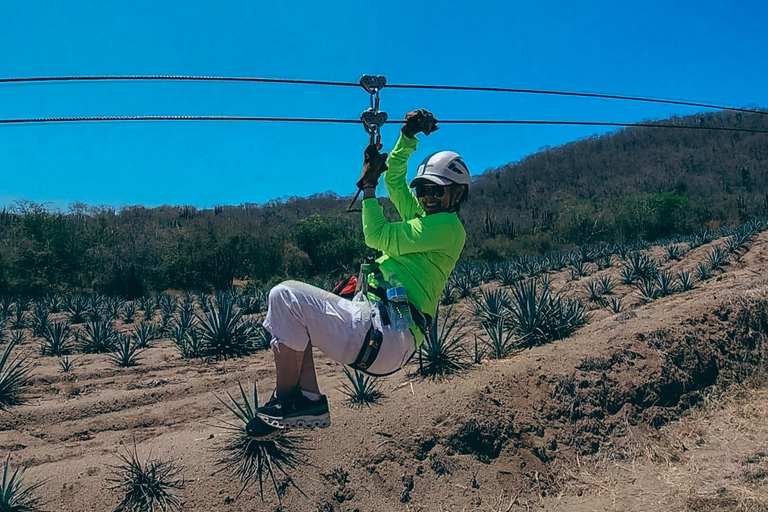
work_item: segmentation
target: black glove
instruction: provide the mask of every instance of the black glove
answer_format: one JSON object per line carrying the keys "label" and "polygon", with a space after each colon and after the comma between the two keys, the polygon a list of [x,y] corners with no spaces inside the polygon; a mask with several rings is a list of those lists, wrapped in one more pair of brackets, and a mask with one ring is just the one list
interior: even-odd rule
{"label": "black glove", "polygon": [[422,132],[428,136],[433,132],[438,130],[437,121],[433,114],[425,109],[420,109],[409,112],[406,116],[402,131],[407,137],[413,138],[417,133]]}
{"label": "black glove", "polygon": [[376,144],[371,144],[365,149],[364,156],[363,170],[357,184],[358,189],[362,189],[370,187],[376,187],[382,173],[388,169],[386,162],[388,155],[387,153],[380,153]]}

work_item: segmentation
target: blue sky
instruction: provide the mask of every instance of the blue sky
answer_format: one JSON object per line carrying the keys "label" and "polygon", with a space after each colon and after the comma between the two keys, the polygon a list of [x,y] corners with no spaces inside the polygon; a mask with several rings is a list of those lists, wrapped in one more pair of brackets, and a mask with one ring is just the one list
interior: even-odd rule
{"label": "blue sky", "polygon": [[[768,72],[763,64],[768,51],[768,1],[554,2],[442,1],[438,2],[238,1],[9,0],[0,3],[0,77],[114,74],[171,74],[248,76],[356,81],[362,73],[385,74],[391,82],[503,86],[628,94],[726,104],[768,106]],[[241,123],[138,122],[0,126],[0,208],[22,198],[64,208],[75,199],[90,204],[189,204],[204,206],[252,202],[324,192],[353,193],[367,136],[360,126]],[[76,83],[0,85],[0,118],[113,115],[219,115],[357,117],[368,105],[363,89],[233,83]],[[384,90],[381,107],[396,119],[412,108],[427,107],[440,118],[496,118],[634,121],[691,113],[696,109],[607,101],[505,94]],[[423,139],[416,158],[444,148],[461,152],[474,174],[518,159],[546,145],[555,145],[597,133],[594,128],[445,126],[433,136]],[[389,126],[383,131],[385,147],[393,144],[399,127]]]}

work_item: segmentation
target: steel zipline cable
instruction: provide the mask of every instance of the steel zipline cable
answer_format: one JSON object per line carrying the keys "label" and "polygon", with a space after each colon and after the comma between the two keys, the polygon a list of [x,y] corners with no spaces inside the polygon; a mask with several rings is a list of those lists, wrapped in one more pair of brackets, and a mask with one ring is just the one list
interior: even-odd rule
{"label": "steel zipline cable", "polygon": [[[213,121],[301,123],[344,124],[361,124],[360,119],[318,118],[264,117],[248,116],[193,116],[148,115],[144,116],[107,116],[73,117],[18,118],[0,119],[0,125],[8,125],[54,123],[101,122],[171,121]],[[586,121],[527,120],[439,120],[437,124],[496,125],[544,125],[567,126],[632,127],[719,131],[743,133],[768,133],[768,129],[756,129],[713,126],[645,122],[631,123]],[[401,124],[404,120],[389,120],[386,124]]]}
{"label": "steel zipline cable", "polygon": [[[236,77],[180,75],[97,75],[95,76],[63,76],[0,78],[0,84],[12,84],[79,81],[192,81],[215,82],[241,82],[351,87],[360,87],[359,82],[330,81],[326,80],[283,79],[252,77]],[[387,89],[409,89],[459,91],[497,92],[606,99],[686,106],[745,113],[768,114],[768,111],[741,108],[709,103],[626,95],[569,91],[538,89],[497,87],[448,85],[408,84],[386,84]]]}

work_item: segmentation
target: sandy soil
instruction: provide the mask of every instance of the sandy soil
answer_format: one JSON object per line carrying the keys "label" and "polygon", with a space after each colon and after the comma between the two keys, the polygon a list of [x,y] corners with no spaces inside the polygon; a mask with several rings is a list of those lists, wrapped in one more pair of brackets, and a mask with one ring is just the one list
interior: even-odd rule
{"label": "sandy soil", "polygon": [[[319,383],[331,402],[332,427],[306,434],[307,463],[291,473],[306,497],[287,485],[281,488],[282,506],[271,488],[262,503],[255,486],[240,494],[241,482],[217,465],[229,434],[216,425],[232,417],[213,394],[236,393],[238,381],[257,380],[264,395],[273,387],[273,365],[268,352],[233,361],[205,364],[182,360],[169,339],[157,341],[136,368],[117,369],[102,355],[76,356],[75,379],[61,374],[56,358],[38,356],[35,340],[26,344],[35,364],[31,404],[0,414],[0,445],[15,463],[28,462],[27,483],[46,480],[38,492],[47,511],[112,511],[120,499],[109,487],[110,466],[119,463],[115,453],[136,442],[140,455],[174,460],[183,466],[186,485],[180,495],[187,511],[294,511],[470,510],[647,511],[768,510],[768,420],[768,394],[739,372],[760,372],[762,348],[751,342],[766,334],[754,326],[756,312],[740,313],[744,297],[768,298],[768,234],[763,233],[745,256],[699,288],[641,305],[633,288],[618,285],[614,294],[625,297],[626,310],[617,316],[600,307],[590,323],[570,338],[518,353],[506,360],[487,362],[455,377],[435,381],[416,378],[412,370],[384,379],[385,400],[372,408],[350,409],[342,392],[343,367],[318,355]],[[587,296],[583,286],[592,276],[573,283],[563,271],[553,276],[553,285],[571,295]],[[708,245],[664,266],[672,270],[690,269],[707,255]],[[594,276],[619,274],[617,265]],[[471,313],[470,303],[455,308]]]}

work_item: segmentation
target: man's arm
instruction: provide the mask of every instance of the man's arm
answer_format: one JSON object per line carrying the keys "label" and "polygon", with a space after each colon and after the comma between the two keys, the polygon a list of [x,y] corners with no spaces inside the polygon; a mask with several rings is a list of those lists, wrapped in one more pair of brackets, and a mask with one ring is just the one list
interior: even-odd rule
{"label": "man's arm", "polygon": [[419,141],[414,137],[409,137],[401,132],[397,142],[389,157],[388,164],[388,169],[384,174],[384,180],[391,200],[403,220],[413,219],[418,214],[423,217],[425,213],[408,186],[406,179],[408,160],[417,147]]}

